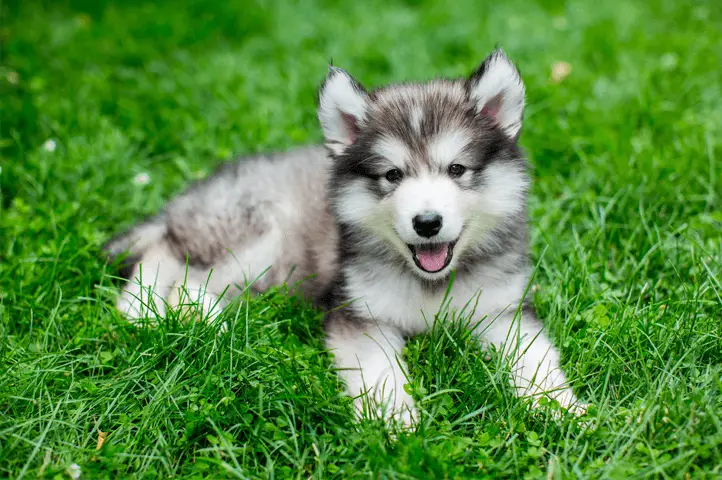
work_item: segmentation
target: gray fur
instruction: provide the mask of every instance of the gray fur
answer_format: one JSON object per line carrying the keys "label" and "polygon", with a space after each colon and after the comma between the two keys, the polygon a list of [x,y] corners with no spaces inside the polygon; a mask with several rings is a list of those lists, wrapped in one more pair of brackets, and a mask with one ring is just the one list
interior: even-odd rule
{"label": "gray fur", "polygon": [[[228,284],[243,289],[251,280],[256,291],[287,282],[291,286],[300,282],[302,294],[317,302],[321,301],[337,271],[337,229],[330,212],[324,186],[328,175],[329,159],[323,147],[305,147],[275,154],[246,157],[222,166],[208,178],[194,184],[186,191],[170,201],[161,213],[110,241],[104,248],[113,260],[127,252],[135,264],[128,279],[133,279],[144,256],[153,247],[167,245],[162,263],[173,263],[179,271],[187,264],[200,283],[204,282],[211,272],[208,290],[219,296]],[[268,243],[271,238],[278,242],[273,258],[261,259],[264,266],[248,270],[244,252]]]}
{"label": "gray fur", "polygon": [[[326,318],[327,345],[335,352],[336,364],[353,397],[370,389],[374,394],[357,397],[360,412],[365,400],[386,404],[404,423],[411,423],[416,415],[412,399],[403,389],[405,367],[399,353],[407,336],[424,332],[443,302],[452,272],[456,272],[449,305],[452,310],[468,309],[481,341],[502,347],[519,368],[513,376],[520,394],[536,396],[546,391],[568,408],[577,402],[559,368],[559,356],[528,305],[521,309],[521,320],[513,317],[518,305],[527,305],[524,293],[529,277],[526,200],[530,181],[525,156],[517,144],[523,113],[524,86],[516,69],[501,51],[496,51],[468,79],[436,80],[422,84],[392,85],[370,92],[343,70],[331,67],[319,95],[319,119],[326,138],[326,147],[307,147],[279,153],[245,158],[225,166],[169,202],[164,211],[110,242],[105,249],[113,259],[128,250],[132,261],[129,281],[117,304],[131,317],[146,316],[144,289],[173,306],[174,290],[184,282],[207,311],[225,303],[234,293],[222,294],[228,286],[242,288],[252,280],[257,291],[285,282],[293,285],[302,280],[301,291],[318,304],[334,309]],[[420,237],[411,220],[431,209],[444,221],[439,233],[432,238]],[[145,278],[135,282],[145,268]],[[518,342],[507,341],[518,334]]]}

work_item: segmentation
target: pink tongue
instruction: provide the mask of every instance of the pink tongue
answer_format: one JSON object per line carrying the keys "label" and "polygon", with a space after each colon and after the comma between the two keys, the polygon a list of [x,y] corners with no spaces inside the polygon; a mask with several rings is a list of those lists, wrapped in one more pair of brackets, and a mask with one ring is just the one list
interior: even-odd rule
{"label": "pink tongue", "polygon": [[417,250],[416,256],[419,263],[424,270],[431,272],[435,272],[441,270],[445,265],[448,253],[448,249],[446,243],[429,250]]}

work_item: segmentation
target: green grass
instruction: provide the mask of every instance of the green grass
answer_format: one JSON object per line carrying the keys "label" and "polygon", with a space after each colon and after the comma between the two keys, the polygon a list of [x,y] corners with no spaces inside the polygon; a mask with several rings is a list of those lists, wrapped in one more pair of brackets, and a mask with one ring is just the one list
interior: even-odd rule
{"label": "green grass", "polygon": [[[304,478],[367,476],[390,478],[718,478],[722,475],[722,151],[722,10],[715,2],[662,0],[442,2],[375,0],[361,2],[203,1],[103,2],[21,0],[2,3],[0,229],[0,476],[68,478],[71,464],[80,465],[84,478],[161,477],[178,476]],[[489,357],[454,325],[411,340],[406,353],[424,414],[418,431],[392,439],[380,424],[366,423],[357,428],[320,339],[321,315],[296,306],[279,290],[254,299],[242,298],[227,311],[231,331],[218,335],[216,327],[179,321],[173,314],[157,329],[131,327],[112,309],[113,272],[99,258],[99,245],[122,227],[160,209],[166,199],[231,155],[321,141],[315,114],[315,92],[330,58],[368,85],[469,73],[498,42],[519,65],[527,83],[529,102],[522,141],[536,169],[532,205],[534,254],[541,264],[534,279],[536,308],[563,353],[564,364],[582,398],[595,404],[584,421],[554,417],[552,409],[533,410],[512,395],[497,356]],[[574,69],[559,85],[548,80],[552,64],[566,60]],[[151,176],[146,186],[132,182],[140,172]],[[48,138],[57,142],[55,152],[43,147]],[[108,434],[97,452],[98,430]]]}

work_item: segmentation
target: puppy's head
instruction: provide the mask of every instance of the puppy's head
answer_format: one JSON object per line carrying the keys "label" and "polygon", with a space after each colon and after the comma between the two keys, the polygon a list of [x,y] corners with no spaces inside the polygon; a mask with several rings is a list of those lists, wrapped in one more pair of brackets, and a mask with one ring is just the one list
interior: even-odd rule
{"label": "puppy's head", "polygon": [[334,158],[331,182],[331,198],[337,222],[363,234],[357,236],[367,249],[402,260],[419,276],[427,280],[443,279],[468,256],[490,239],[488,233],[508,219],[523,214],[529,181],[523,156],[517,144],[522,122],[524,102],[524,86],[518,71],[501,50],[491,54],[467,79],[435,80],[427,83],[390,85],[370,92],[343,70],[332,66],[320,91],[318,114],[328,148]]}

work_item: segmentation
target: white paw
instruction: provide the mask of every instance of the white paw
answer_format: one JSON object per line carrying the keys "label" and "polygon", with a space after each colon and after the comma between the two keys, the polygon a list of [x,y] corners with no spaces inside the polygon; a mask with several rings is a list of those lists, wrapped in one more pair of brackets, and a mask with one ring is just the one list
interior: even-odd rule
{"label": "white paw", "polygon": [[194,311],[199,319],[204,320],[209,323],[216,319],[222,310],[220,306],[220,298],[216,295],[206,291],[199,290],[197,295],[191,300]]}
{"label": "white paw", "polygon": [[[216,320],[223,311],[225,303],[223,298],[211,293],[206,292],[201,299],[199,299],[198,305],[199,307],[198,318],[203,320],[209,324],[215,322]],[[224,320],[218,327],[217,334],[222,334],[229,331],[228,322]]]}
{"label": "white paw", "polygon": [[564,404],[560,403],[561,406],[570,413],[578,417],[584,416],[587,412],[590,404],[577,400],[573,403],[569,404]]}
{"label": "white paw", "polygon": [[152,318],[165,316],[166,311],[164,299],[158,295],[148,286],[142,286],[136,283],[129,282],[119,296],[116,302],[116,308],[129,320],[139,320],[145,318]]}
{"label": "white paw", "polygon": [[549,396],[556,400],[562,408],[577,416],[583,416],[587,411],[588,405],[582,402],[580,402],[573,392],[571,388],[565,388]]}
{"label": "white paw", "polygon": [[418,423],[419,417],[419,413],[415,406],[413,398],[401,388],[395,391],[389,392],[382,396],[378,390],[374,389],[374,391],[356,398],[354,403],[357,415],[361,419],[367,418],[372,419],[382,419],[388,424],[397,424],[405,430],[414,428]]}
{"label": "white paw", "polygon": [[[589,405],[578,400],[571,388],[564,388],[554,391],[543,393],[538,393],[533,396],[533,406],[539,409],[542,405],[541,399],[544,398],[557,401],[562,409],[578,417],[585,415],[589,406]],[[561,412],[556,412],[555,417],[561,417]]]}
{"label": "white paw", "polygon": [[[226,302],[222,297],[214,294],[206,290],[205,286],[201,285],[188,285],[172,288],[168,297],[168,303],[175,309],[179,310],[190,319],[202,321],[208,323],[212,323],[222,312]],[[220,333],[227,330],[224,324]]]}

